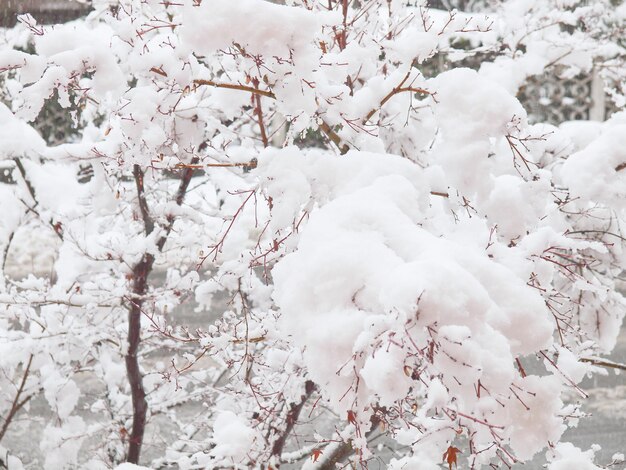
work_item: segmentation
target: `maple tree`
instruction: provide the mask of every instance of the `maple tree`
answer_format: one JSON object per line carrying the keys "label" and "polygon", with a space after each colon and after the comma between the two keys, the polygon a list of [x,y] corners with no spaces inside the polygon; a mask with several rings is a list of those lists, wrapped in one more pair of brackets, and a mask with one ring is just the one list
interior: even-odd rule
{"label": "maple tree", "polygon": [[[614,346],[624,314],[624,299],[617,289],[625,263],[626,113],[617,112],[604,123],[533,124],[515,94],[527,78],[551,70],[567,76],[599,70],[616,108],[623,107],[624,48],[618,35],[626,10],[609,2],[509,1],[486,4],[472,12],[430,8],[420,0],[331,1],[287,0],[283,6],[262,0],[93,0],[90,16],[65,25],[43,26],[26,14],[15,29],[4,31],[0,59],[4,105],[0,105],[2,165],[11,171],[16,183],[0,185],[3,212],[0,338],[0,444],[21,425],[15,416],[35,417],[29,403],[42,404],[40,462],[46,468],[131,468],[123,462],[159,468],[277,468],[281,465],[326,470],[350,462],[362,468],[377,459],[391,469],[455,467],[462,458],[469,469],[526,462],[546,448],[549,469],[572,461],[594,469],[593,453],[559,441],[567,427],[583,417],[581,379],[612,364],[602,359]],[[57,101],[73,119],[80,135],[60,145],[49,146],[30,125],[49,101]],[[9,448],[6,459],[18,469],[20,455]],[[464,67],[469,56],[476,60],[474,69]]]}

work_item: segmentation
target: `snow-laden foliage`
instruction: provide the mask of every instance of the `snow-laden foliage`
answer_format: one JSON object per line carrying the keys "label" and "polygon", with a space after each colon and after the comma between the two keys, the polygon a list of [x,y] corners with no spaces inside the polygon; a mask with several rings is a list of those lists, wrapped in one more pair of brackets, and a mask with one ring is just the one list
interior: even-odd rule
{"label": "snow-laden foliage", "polygon": [[[614,346],[626,305],[616,286],[625,264],[626,182],[626,112],[617,112],[605,123],[530,124],[516,94],[527,78],[551,69],[565,77],[600,72],[617,107],[623,106],[624,49],[619,34],[626,17],[626,7],[605,1],[515,0],[475,7],[473,12],[430,10],[424,2],[404,0],[288,0],[285,5],[259,0],[95,0],[89,17],[66,25],[42,26],[26,14],[15,29],[3,32],[0,67],[5,105],[0,103],[0,155],[16,184],[0,184],[2,268],[0,283],[0,411],[3,417],[0,441],[20,426],[16,415],[42,423],[38,464],[46,468],[134,468],[140,462],[153,468],[277,468],[281,465],[326,470],[350,460],[361,467],[382,462],[390,468],[440,468],[464,460],[468,468],[513,465],[548,449],[549,468],[595,468],[593,453],[559,441],[566,428],[583,416],[578,407],[586,395],[577,385]],[[51,148],[29,125],[49,100],[57,100],[81,129],[80,138]],[[192,329],[179,312],[195,308]],[[481,63],[477,69],[462,67],[471,56]],[[34,403],[47,411],[40,417],[28,408]]]}

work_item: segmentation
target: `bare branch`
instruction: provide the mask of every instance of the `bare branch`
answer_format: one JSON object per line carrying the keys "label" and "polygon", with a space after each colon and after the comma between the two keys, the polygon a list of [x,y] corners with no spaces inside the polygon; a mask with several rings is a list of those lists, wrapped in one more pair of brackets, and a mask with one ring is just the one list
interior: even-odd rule
{"label": "bare branch", "polygon": [[135,164],[133,167],[133,175],[136,185],[139,206],[143,221],[146,235],[149,235],[154,229],[154,222],[149,213],[147,202],[145,195],[144,180],[144,173],[139,165]]}
{"label": "bare branch", "polygon": [[31,397],[27,397],[20,402],[20,398],[24,390],[27,379],[29,375],[33,357],[31,353],[25,369],[19,386],[16,392],[15,396],[8,414],[4,419],[4,423],[0,432],[0,442],[1,442],[10,424],[17,413]]}
{"label": "bare branch", "polygon": [[409,71],[405,76],[398,86],[394,87],[381,101],[378,107],[371,110],[366,116],[363,120],[363,124],[366,124],[390,99],[396,95],[401,93],[408,92],[416,93],[424,95],[432,95],[432,93],[424,89],[416,87],[408,86],[403,86],[409,78],[411,72]]}
{"label": "bare branch", "polygon": [[299,403],[292,403],[286,418],[286,425],[283,431],[274,442],[271,455],[277,457],[281,457],[286,442],[294,427],[305,404],[316,389],[315,385],[312,381],[308,380],[305,383],[305,390]]}
{"label": "bare branch", "polygon": [[[317,470],[335,470],[337,465],[352,455],[355,451],[350,441],[333,443],[325,448],[325,449],[315,466],[311,467]],[[366,438],[370,438],[380,423],[380,419],[374,415],[371,419],[371,425],[370,429],[366,434]]]}
{"label": "bare branch", "polygon": [[[27,204],[25,204],[31,212],[35,213],[40,218],[40,214],[33,208],[38,206],[39,202],[37,198],[35,190],[30,180],[27,175],[25,168],[19,158],[15,158],[13,159],[20,174],[30,195],[34,202],[34,207],[31,207]],[[57,236],[63,241],[63,231],[62,227],[60,223],[56,223],[51,219],[47,221],[54,231]]]}
{"label": "bare branch", "polygon": [[[272,91],[262,90],[249,86],[239,84],[221,83],[212,81],[210,80],[198,79],[193,81],[195,85],[202,85],[214,87],[248,92],[258,96],[264,96],[272,99],[276,99],[275,95]],[[342,143],[342,140],[331,127],[330,125],[321,119],[321,123],[318,128],[339,148],[341,154],[345,154],[349,149],[347,144]]]}
{"label": "bare branch", "polygon": [[320,130],[325,133],[330,140],[338,147],[342,155],[347,153],[350,149],[348,145],[343,142],[341,138],[325,121],[321,121],[319,125]]}
{"label": "bare branch", "polygon": [[244,85],[238,84],[221,83],[212,81],[210,80],[198,79],[193,81],[195,85],[202,85],[220,88],[243,91],[249,92],[254,94],[263,96],[275,99],[276,97],[274,93],[270,91],[262,90],[252,87]]}
{"label": "bare branch", "polygon": [[589,363],[593,365],[621,370],[626,370],[626,364],[619,363],[608,360],[599,359],[593,358],[581,358],[580,361],[582,362]]}
{"label": "bare branch", "polygon": [[[134,298],[131,300],[128,312],[128,349],[125,359],[128,380],[131,390],[131,395],[133,410],[133,419],[132,430],[129,437],[129,446],[126,460],[131,463],[138,464],[145,431],[147,410],[146,394],[137,355],[141,341],[141,319],[144,300],[148,287],[148,278],[152,271],[155,259],[154,255],[145,252],[140,262],[134,266],[132,273]],[[140,209],[144,223],[146,235],[150,234],[154,230],[155,224],[150,215],[145,195],[144,174],[139,165],[134,165],[133,173],[136,185]],[[180,206],[183,202],[193,173],[193,168],[184,168],[175,198],[176,204]],[[174,216],[170,216],[161,236],[157,242],[158,250],[162,250],[171,231],[175,220]],[[197,159],[193,159],[192,164],[197,163]]]}

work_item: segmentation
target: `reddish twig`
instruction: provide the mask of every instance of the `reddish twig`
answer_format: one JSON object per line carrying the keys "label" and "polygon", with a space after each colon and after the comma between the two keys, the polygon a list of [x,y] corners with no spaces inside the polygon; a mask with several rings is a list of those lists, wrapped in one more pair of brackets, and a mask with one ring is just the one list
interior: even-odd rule
{"label": "reddish twig", "polygon": [[0,442],[1,442],[10,424],[17,413],[30,399],[31,395],[20,402],[20,398],[24,390],[27,379],[29,375],[33,357],[31,353],[25,369],[19,386],[16,392],[15,396],[8,414],[4,419],[4,423],[0,432]]}
{"label": "reddish twig", "polygon": [[213,255],[212,261],[215,261],[223,246],[226,238],[228,234],[232,228],[236,220],[241,213],[248,202],[252,197],[256,195],[256,190],[245,191],[250,193],[233,215],[229,224],[226,230],[223,235],[217,243],[213,246],[208,254],[202,257],[200,262],[198,268],[203,264],[206,259]]}

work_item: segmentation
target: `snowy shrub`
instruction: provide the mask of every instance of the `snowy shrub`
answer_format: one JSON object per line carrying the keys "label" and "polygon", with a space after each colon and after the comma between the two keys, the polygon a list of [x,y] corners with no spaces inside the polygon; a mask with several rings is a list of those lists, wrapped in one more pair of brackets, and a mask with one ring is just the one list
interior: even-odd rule
{"label": "snowy shrub", "polygon": [[[93,0],[93,10],[86,19],[63,25],[40,26],[27,14],[15,29],[4,32],[0,60],[6,105],[0,104],[0,152],[3,168],[11,168],[16,184],[1,184],[0,370],[0,440],[29,417],[41,427],[39,463],[45,468],[173,468],[288,468],[330,469],[349,461],[360,467],[382,463],[393,469],[451,467],[462,459],[464,468],[509,467],[548,450],[549,468],[596,468],[592,454],[559,441],[567,426],[582,416],[578,405],[587,395],[578,385],[614,347],[626,306],[615,285],[625,265],[626,181],[626,112],[617,113],[605,123],[531,124],[516,94],[527,78],[557,68],[564,77],[601,69],[609,93],[620,107],[625,51],[617,38],[626,10],[604,1],[509,0],[469,12],[436,10],[414,0],[287,0],[285,6],[263,0]],[[75,119],[81,137],[51,148],[30,126],[48,100],[57,100]],[[470,56],[483,60],[476,70],[455,65]],[[179,312],[195,308],[192,327]],[[447,71],[432,72],[438,59],[446,60]],[[565,401],[574,391],[581,399]]]}

